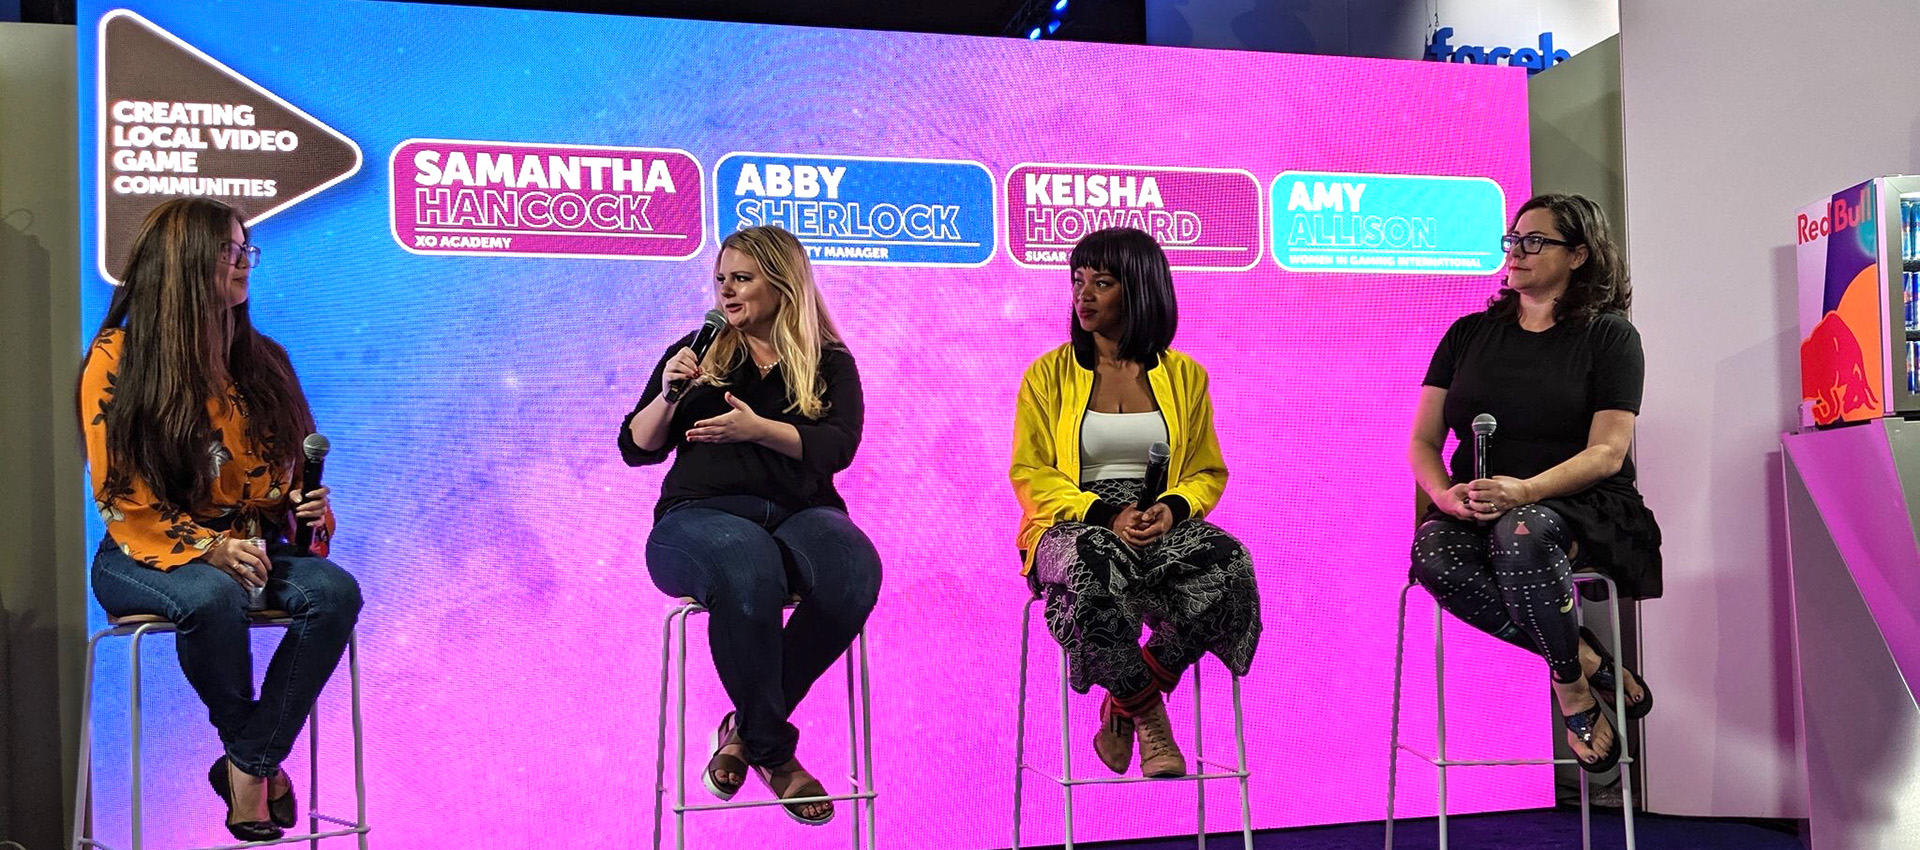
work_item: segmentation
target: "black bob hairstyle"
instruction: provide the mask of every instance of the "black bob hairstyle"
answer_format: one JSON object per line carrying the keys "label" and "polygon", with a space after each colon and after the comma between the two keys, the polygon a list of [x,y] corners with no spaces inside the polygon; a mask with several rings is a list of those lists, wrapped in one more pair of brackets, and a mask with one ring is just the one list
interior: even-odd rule
{"label": "black bob hairstyle", "polygon": [[[1069,256],[1069,270],[1088,268],[1111,275],[1120,283],[1125,314],[1124,327],[1118,340],[1120,357],[1151,369],[1172,343],[1177,327],[1177,306],[1169,264],[1164,251],[1148,233],[1134,228],[1109,228],[1090,233],[1078,242]],[[1097,358],[1092,333],[1082,329],[1076,318],[1070,321],[1072,343],[1077,362],[1084,368],[1093,369]]]}

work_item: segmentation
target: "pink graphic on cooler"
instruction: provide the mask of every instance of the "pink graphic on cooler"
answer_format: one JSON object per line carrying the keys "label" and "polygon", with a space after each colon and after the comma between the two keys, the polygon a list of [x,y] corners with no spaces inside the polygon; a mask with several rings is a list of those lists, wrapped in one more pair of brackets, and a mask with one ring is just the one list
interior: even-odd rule
{"label": "pink graphic on cooler", "polygon": [[392,234],[402,247],[415,253],[679,260],[697,255],[703,245],[703,166],[683,150],[478,141],[413,139],[396,146],[390,160]]}

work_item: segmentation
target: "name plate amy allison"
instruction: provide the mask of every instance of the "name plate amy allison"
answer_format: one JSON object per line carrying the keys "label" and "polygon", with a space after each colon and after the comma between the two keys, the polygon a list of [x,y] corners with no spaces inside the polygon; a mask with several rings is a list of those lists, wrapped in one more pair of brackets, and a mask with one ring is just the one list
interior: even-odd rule
{"label": "name plate amy allison", "polygon": [[733,152],[719,159],[714,169],[716,239],[749,227],[775,224],[796,236],[814,263],[904,266],[975,267],[988,263],[995,249],[994,179],[985,166],[978,162],[927,159]]}
{"label": "name plate amy allison", "polygon": [[1036,163],[1016,165],[1005,177],[1007,244],[1010,257],[1022,267],[1065,269],[1075,243],[1091,232],[1114,227],[1132,227],[1147,232],[1160,244],[1175,270],[1245,271],[1257,266],[1262,252],[1262,214],[1259,181],[1248,171],[1232,169]]}
{"label": "name plate amy allison", "polygon": [[1498,271],[1506,258],[1499,245],[1505,228],[1505,194],[1497,182],[1483,177],[1392,175],[1286,171],[1276,178],[1271,189],[1274,259],[1285,271],[1303,272],[1488,275]]}
{"label": "name plate amy allison", "polygon": [[704,241],[703,166],[683,150],[486,141],[413,139],[396,146],[390,160],[392,236],[408,251],[425,254],[680,260],[698,255]]}

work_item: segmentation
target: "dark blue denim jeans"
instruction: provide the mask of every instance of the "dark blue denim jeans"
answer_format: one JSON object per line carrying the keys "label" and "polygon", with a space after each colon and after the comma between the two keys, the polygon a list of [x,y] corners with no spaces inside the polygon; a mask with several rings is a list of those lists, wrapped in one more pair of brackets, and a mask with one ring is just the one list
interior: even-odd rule
{"label": "dark blue denim jeans", "polygon": [[97,553],[91,570],[95,597],[109,615],[159,614],[177,625],[176,649],[185,677],[208,708],[210,720],[235,767],[253,776],[271,777],[289,753],[311,707],[338,663],[363,603],[358,584],[349,573],[324,558],[297,556],[294,546],[278,540],[267,545],[272,566],[264,595],[267,608],[286,611],[292,620],[270,662],[258,700],[254,699],[247,592],[234,577],[199,559],[166,571],[146,566],[125,555],[108,536]]}
{"label": "dark blue denim jeans", "polygon": [[[709,643],[717,673],[734,706],[749,764],[775,767],[793,758],[799,732],[789,721],[793,709],[861,631],[876,602],[882,573],[877,551],[864,533],[840,510],[820,506],[791,513],[765,500],[735,498],[723,502],[691,503],[674,508],[656,522],[647,542],[646,559],[654,584],[668,595],[690,597],[710,609]],[[790,594],[802,599],[782,628],[782,610]]]}

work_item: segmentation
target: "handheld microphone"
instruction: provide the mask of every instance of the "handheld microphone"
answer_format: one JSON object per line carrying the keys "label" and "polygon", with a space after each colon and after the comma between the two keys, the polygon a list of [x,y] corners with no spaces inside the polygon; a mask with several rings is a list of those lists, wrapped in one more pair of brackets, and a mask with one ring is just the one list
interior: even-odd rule
{"label": "handheld microphone", "polygon": [[1488,441],[1497,429],[1497,422],[1495,417],[1487,413],[1482,413],[1475,417],[1471,425],[1474,441],[1474,475],[1476,480],[1487,478],[1486,451]]}
{"label": "handheld microphone", "polygon": [[[721,329],[727,325],[725,314],[717,309],[711,309],[705,315],[703,324],[689,347],[697,361],[704,358]],[[669,403],[677,402],[690,386],[689,379],[677,379],[670,382],[665,392],[665,400]]]}
{"label": "handheld microphone", "polygon": [[1170,453],[1170,446],[1164,442],[1155,442],[1149,447],[1147,468],[1144,479],[1144,485],[1136,505],[1136,510],[1145,511],[1155,503],[1164,492],[1166,486]]}
{"label": "handheld microphone", "polygon": [[[302,442],[302,451],[305,457],[302,479],[303,495],[321,487],[324,457],[330,452],[330,442],[325,436],[315,433],[310,435]],[[300,556],[310,556],[313,528],[305,522],[296,517],[295,545]]]}

